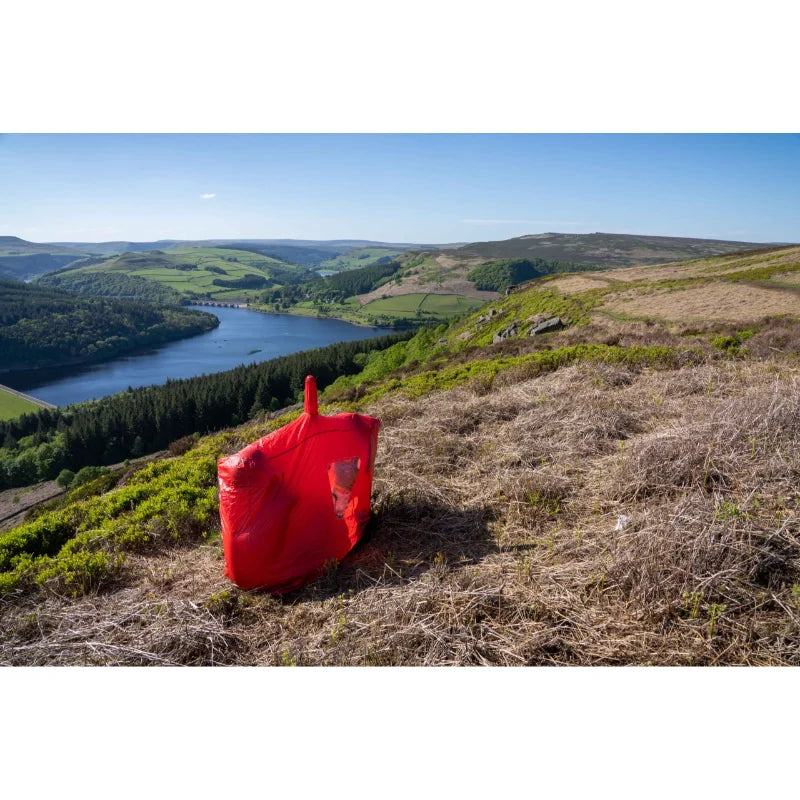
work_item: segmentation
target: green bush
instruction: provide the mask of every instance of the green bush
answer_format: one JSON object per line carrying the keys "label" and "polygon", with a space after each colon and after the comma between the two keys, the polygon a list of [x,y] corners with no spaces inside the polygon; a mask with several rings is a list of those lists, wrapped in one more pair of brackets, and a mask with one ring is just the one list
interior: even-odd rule
{"label": "green bush", "polygon": [[74,596],[99,588],[102,583],[117,573],[124,562],[124,555],[111,556],[107,553],[79,551],[51,561],[49,565],[39,571],[36,577],[36,582],[40,587],[48,583],[53,591]]}
{"label": "green bush", "polygon": [[711,345],[730,355],[734,355],[738,354],[742,343],[753,336],[754,332],[748,329],[737,332],[732,335],[719,335],[711,339]]}
{"label": "green bush", "polygon": [[504,259],[491,261],[480,265],[472,270],[467,275],[467,279],[473,282],[477,290],[502,291],[510,286],[539,277],[550,274],[591,270],[599,269],[596,265],[554,261],[538,258],[532,259]]}
{"label": "green bush", "polygon": [[109,473],[109,469],[101,466],[88,466],[80,469],[74,478],[70,485],[70,488],[76,488]]}
{"label": "green bush", "polygon": [[[95,489],[115,482],[114,474],[105,474],[71,492],[62,506],[47,511],[34,520],[0,535],[0,595],[18,590],[31,590],[46,583],[49,589],[74,595],[93,590],[121,568],[125,551],[145,552],[154,548],[208,536],[218,528],[218,507],[216,477],[217,458],[228,449],[233,434],[225,432],[200,440],[195,448],[179,457],[152,462],[128,477],[126,485],[99,493]],[[264,434],[262,423],[239,431],[237,435],[253,440]],[[286,423],[294,414],[270,421],[266,429],[274,429]]]}
{"label": "green bush", "polygon": [[75,479],[75,473],[68,469],[63,469],[56,478],[56,482],[60,487],[65,488],[69,487]]}

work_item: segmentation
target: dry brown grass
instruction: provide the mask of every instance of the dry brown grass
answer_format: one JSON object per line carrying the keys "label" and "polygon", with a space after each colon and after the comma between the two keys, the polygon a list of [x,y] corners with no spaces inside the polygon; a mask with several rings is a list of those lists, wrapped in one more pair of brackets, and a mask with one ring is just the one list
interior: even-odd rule
{"label": "dry brown grass", "polygon": [[756,334],[746,342],[746,350],[750,355],[760,359],[766,359],[778,356],[788,356],[796,359],[800,354],[800,326],[788,319],[760,321]]}
{"label": "dry brown grass", "polygon": [[771,280],[777,283],[791,284],[796,285],[800,284],[800,272],[795,271],[793,272],[780,273],[772,276]]}
{"label": "dry brown grass", "polygon": [[697,273],[698,267],[692,264],[677,263],[651,267],[645,266],[638,266],[604,271],[603,275],[612,280],[628,283],[641,280],[670,280],[691,277]]}
{"label": "dry brown grass", "polygon": [[436,256],[435,262],[447,270],[457,268],[461,268],[465,267],[470,269],[485,262],[485,258],[478,256],[470,257],[460,256],[456,250],[454,253],[443,253]]}
{"label": "dry brown grass", "polygon": [[800,297],[792,291],[785,292],[737,283],[725,283],[721,282],[700,285],[685,289],[663,289],[644,294],[633,294],[626,296],[616,296],[602,306],[601,310],[633,316],[677,322],[703,322],[710,321],[733,322],[747,322],[768,316],[789,315],[800,316]]}
{"label": "dry brown grass", "polygon": [[107,665],[180,665],[229,663],[239,640],[236,634],[226,629],[224,614],[215,614],[202,602],[213,592],[225,591],[230,585],[221,574],[221,549],[217,546],[203,546],[190,549],[180,549],[160,557],[132,557],[127,579],[112,590],[74,600],[52,595],[41,601],[26,600],[20,603],[11,615],[4,615],[0,651],[4,663],[36,665],[48,664]]}
{"label": "dry brown grass", "polygon": [[800,255],[800,246],[791,248],[775,248],[764,253],[757,251],[745,252],[732,256],[723,256],[695,261],[670,263],[652,267],[644,266],[637,266],[604,271],[603,276],[615,281],[628,282],[643,280],[651,281],[683,279],[699,276],[727,274],[747,269],[751,269],[755,266],[762,267],[795,263]]}
{"label": "dry brown grass", "polygon": [[754,256],[743,254],[742,257],[732,260],[721,260],[705,267],[703,271],[721,275],[728,274],[756,267],[772,267],[782,264],[790,265],[796,264],[800,255],[800,247],[789,247]]}
{"label": "dry brown grass", "polygon": [[477,290],[472,282],[466,280],[466,269],[463,275],[447,275],[435,281],[415,275],[404,277],[401,284],[390,282],[366,294],[358,295],[356,299],[362,306],[374,300],[378,300],[386,296],[391,297],[417,293],[444,294],[457,294],[487,302],[498,297],[499,292]]}
{"label": "dry brown grass", "polygon": [[589,274],[582,274],[553,280],[547,284],[547,288],[552,288],[564,294],[572,294],[600,288],[605,288],[609,286],[611,282],[599,276],[595,277]]}
{"label": "dry brown grass", "polygon": [[[77,600],[54,597],[0,608],[0,662],[15,664],[670,664],[800,664],[800,554],[797,479],[800,469],[800,380],[792,361],[711,361],[697,366],[659,372],[583,364],[534,379],[511,372],[499,374],[489,395],[483,387],[465,387],[413,401],[391,396],[369,410],[383,420],[374,491],[375,519],[365,538],[345,561],[314,584],[284,598],[237,590],[223,578],[220,545],[181,548],[162,556],[136,557],[114,589]],[[675,336],[640,325],[623,335]],[[629,520],[617,530],[620,514]]]}
{"label": "dry brown grass", "polygon": [[416,293],[447,294],[457,294],[487,302],[498,297],[499,292],[479,290],[465,276],[475,266],[483,262],[482,258],[466,258],[453,255],[439,255],[434,258],[440,270],[429,266],[416,270],[413,274],[404,276],[400,282],[392,281],[368,293],[356,297],[361,306],[378,299]]}

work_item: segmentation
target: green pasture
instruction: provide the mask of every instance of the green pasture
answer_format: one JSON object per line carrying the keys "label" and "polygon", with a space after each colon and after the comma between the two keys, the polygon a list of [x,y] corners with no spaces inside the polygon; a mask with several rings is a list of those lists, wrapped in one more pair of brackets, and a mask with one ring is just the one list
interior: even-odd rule
{"label": "green pasture", "polygon": [[[342,303],[316,303],[309,301],[301,301],[293,304],[285,313],[309,316],[336,318],[357,324],[384,325],[390,326],[398,322],[405,320],[414,324],[426,324],[442,321],[451,317],[473,311],[481,305],[481,301],[454,294],[443,295],[424,293],[415,293],[375,300],[361,306],[355,298],[349,298]],[[268,312],[276,310],[272,305],[254,307]]]}
{"label": "green pasture", "polygon": [[26,413],[34,413],[40,410],[39,406],[25,399],[4,390],[0,388],[0,420],[5,420],[12,419]]}
{"label": "green pasture", "polygon": [[403,251],[384,248],[360,248],[327,260],[318,265],[318,270],[345,271],[369,266],[386,257],[393,259],[402,254]]}
{"label": "green pasture", "polygon": [[469,312],[481,305],[481,301],[454,294],[443,294],[414,293],[374,300],[362,306],[361,313],[369,315],[376,315],[396,317],[419,316],[429,316],[444,317]]}
{"label": "green pasture", "polygon": [[260,290],[213,286],[214,279],[236,279],[251,275],[270,278],[275,269],[292,271],[293,267],[270,257],[247,251],[229,250],[222,248],[182,248],[162,252],[128,253],[100,264],[85,267],[80,271],[93,272],[103,272],[114,271],[159,282],[185,295],[207,295],[212,299],[247,302]]}
{"label": "green pasture", "polygon": [[267,269],[271,266],[283,268],[291,268],[291,266],[277,259],[264,255],[247,251],[221,248],[182,248],[169,250],[167,255],[181,256],[183,260],[200,265],[211,265],[225,268],[236,263],[247,266],[263,269]]}

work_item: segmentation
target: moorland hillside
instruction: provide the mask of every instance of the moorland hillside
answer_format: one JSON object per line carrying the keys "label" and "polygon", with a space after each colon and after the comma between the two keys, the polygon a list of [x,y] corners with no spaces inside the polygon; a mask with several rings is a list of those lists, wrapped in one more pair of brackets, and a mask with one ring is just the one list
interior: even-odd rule
{"label": "moorland hillside", "polygon": [[361,372],[334,380],[322,396],[322,413],[356,409],[382,419],[374,489],[374,521],[353,553],[302,590],[280,597],[239,590],[224,578],[216,493],[216,459],[291,420],[299,411],[260,412],[246,424],[207,437],[186,439],[166,452],[106,475],[33,512],[24,523],[0,535],[0,662],[11,664],[438,664],[554,665],[645,664],[800,664],[800,295],[800,247],[718,256],[670,265],[541,277],[459,319],[366,355]]}

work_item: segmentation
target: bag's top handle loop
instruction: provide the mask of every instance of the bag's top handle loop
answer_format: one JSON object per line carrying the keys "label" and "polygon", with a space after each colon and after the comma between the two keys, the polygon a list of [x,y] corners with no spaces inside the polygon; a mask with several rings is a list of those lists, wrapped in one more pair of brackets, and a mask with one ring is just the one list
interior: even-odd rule
{"label": "bag's top handle loop", "polygon": [[310,375],[305,378],[304,397],[304,413],[311,415],[318,415],[318,406],[316,380],[313,376]]}

